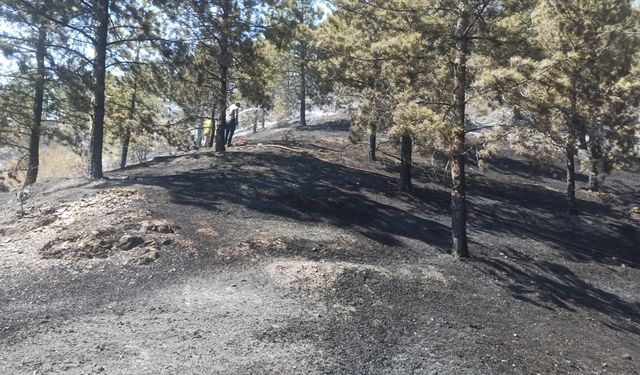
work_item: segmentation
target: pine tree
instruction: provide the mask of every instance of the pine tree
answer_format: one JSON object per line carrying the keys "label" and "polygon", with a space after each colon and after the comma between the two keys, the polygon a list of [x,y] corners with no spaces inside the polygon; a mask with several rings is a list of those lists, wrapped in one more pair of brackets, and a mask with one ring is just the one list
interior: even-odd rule
{"label": "pine tree", "polygon": [[[368,137],[368,159],[376,162],[377,132],[393,128],[393,112],[397,101],[389,76],[385,73],[388,66],[394,63],[393,51],[388,50],[385,45],[385,28],[380,20],[380,15],[376,16],[369,13],[364,5],[351,1],[340,1],[335,3],[339,8],[317,32],[317,48],[329,57],[321,60],[320,71],[324,80],[333,82],[341,102],[347,109],[351,118],[353,135],[359,137],[363,132]],[[410,165],[405,164],[411,161],[406,152],[411,149],[405,146],[411,136],[399,134],[399,138],[404,139],[405,147],[402,170],[404,171],[401,185],[407,190],[410,186]]]}
{"label": "pine tree", "polygon": [[319,54],[315,47],[315,31],[319,24],[322,14],[318,7],[319,0],[279,0],[270,6],[267,15],[268,20],[265,34],[267,39],[271,43],[280,51],[287,77],[294,76],[297,81],[296,98],[299,117],[299,123],[302,127],[307,125],[306,114],[308,97],[318,93],[312,90],[313,85],[318,83],[316,66],[313,62]]}
{"label": "pine tree", "polygon": [[183,38],[193,41],[190,46],[181,45],[186,51],[200,49],[215,59],[217,70],[215,77],[217,89],[214,95],[217,101],[216,110],[218,118],[214,139],[215,150],[219,152],[225,152],[224,135],[224,130],[226,126],[226,114],[234,76],[243,65],[252,63],[243,57],[253,54],[254,46],[253,39],[259,35],[260,24],[255,2],[251,0],[166,0],[158,2],[162,9],[169,14],[178,29],[177,33]]}
{"label": "pine tree", "polygon": [[[17,0],[0,5],[0,17],[14,27],[18,32],[13,34],[9,33],[0,36],[0,49],[9,55],[20,54],[19,62],[23,67],[22,71],[27,71],[27,76],[33,83],[32,117],[30,122],[27,171],[24,183],[25,186],[34,184],[37,179],[39,167],[41,131],[45,98],[45,86],[47,78],[47,72],[45,62],[47,55],[49,23],[44,15],[52,11],[51,0],[39,0],[34,3]],[[35,67],[29,67],[30,56],[35,60]],[[20,35],[20,30],[25,30],[26,36]],[[25,51],[24,44],[28,46]]]}
{"label": "pine tree", "polygon": [[626,0],[584,1],[568,1],[544,0],[536,3],[530,12],[532,28],[531,49],[518,60],[514,60],[512,69],[519,82],[517,92],[511,91],[512,96],[506,100],[514,104],[515,124],[520,125],[521,145],[536,154],[535,149],[547,144],[546,150],[561,149],[566,163],[568,212],[572,215],[578,214],[576,195],[576,159],[579,148],[587,149],[591,160],[591,188],[596,188],[598,167],[607,151],[631,149],[628,144],[622,148],[614,146],[622,139],[629,139],[633,117],[633,109],[638,97],[637,80],[632,73],[638,43],[635,33],[630,31],[637,25],[630,3]]}
{"label": "pine tree", "polygon": [[[451,200],[453,252],[460,257],[469,256],[466,233],[466,182],[465,165],[467,157],[466,137],[468,116],[467,109],[471,101],[483,96],[486,86],[481,89],[476,87],[484,73],[496,66],[485,63],[503,64],[519,49],[509,32],[522,27],[523,22],[517,15],[532,5],[533,1],[517,0],[494,1],[488,0],[428,1],[403,1],[405,0],[360,2],[352,0],[336,1],[337,9],[336,14],[355,25],[353,32],[365,33],[375,30],[378,37],[374,45],[382,62],[383,75],[391,82],[389,92],[393,93],[394,111],[392,132],[399,131],[400,138],[408,141],[407,134],[446,153],[450,158],[452,186]],[[350,54],[362,58],[362,52],[356,43]],[[403,148],[407,153],[410,148],[408,142]],[[366,63],[361,66],[366,71]]]}

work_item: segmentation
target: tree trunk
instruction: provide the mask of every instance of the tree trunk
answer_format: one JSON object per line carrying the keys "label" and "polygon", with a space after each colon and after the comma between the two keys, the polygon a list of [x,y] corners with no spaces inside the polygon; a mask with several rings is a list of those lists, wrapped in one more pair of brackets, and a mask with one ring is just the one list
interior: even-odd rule
{"label": "tree trunk", "polygon": [[257,133],[258,125],[258,120],[257,113],[254,118],[253,128],[253,132],[254,134]]}
{"label": "tree trunk", "polygon": [[[131,138],[131,125],[127,124],[122,144],[122,148],[120,164],[120,169],[125,168],[127,163],[129,149]],[[133,90],[128,111],[128,121],[130,122],[134,120],[136,110],[137,106],[137,79],[134,72],[133,81]],[[138,59],[135,60],[138,61]]]}
{"label": "tree trunk", "polygon": [[261,114],[261,128],[264,129],[265,127],[265,119],[266,113],[265,115],[266,110],[264,109],[262,109]]}
{"label": "tree trunk", "polygon": [[570,135],[566,145],[567,187],[567,195],[569,206],[569,215],[578,215],[575,191],[575,140],[572,135]]}
{"label": "tree trunk", "polygon": [[599,191],[598,168],[597,161],[593,160],[591,162],[588,186],[589,190],[593,192],[597,192]]}
{"label": "tree trunk", "polygon": [[110,0],[96,0],[94,8],[96,20],[95,31],[95,57],[93,69],[93,114],[91,136],[89,151],[90,164],[89,167],[89,178],[94,179],[98,179],[103,178],[102,153],[103,149],[105,106],[105,87],[106,65],[106,57],[108,38],[109,10]]}
{"label": "tree trunk", "polygon": [[230,0],[225,0],[222,9],[222,19],[223,29],[220,35],[220,57],[219,61],[220,65],[219,72],[219,99],[218,103],[219,119],[215,135],[215,152],[226,152],[224,135],[226,126],[226,114],[228,95],[228,84],[229,67],[231,63],[231,57],[229,53],[229,41],[231,2]]}
{"label": "tree trunk", "polygon": [[131,138],[131,129],[129,125],[126,126],[126,127],[124,136],[122,141],[122,145],[120,163],[120,169],[124,169],[126,167],[128,158],[130,142]]}
{"label": "tree trunk", "polygon": [[460,0],[461,7],[456,32],[456,48],[457,52],[456,61],[456,75],[455,102],[456,122],[454,126],[454,137],[451,173],[452,173],[452,196],[451,200],[453,252],[457,257],[464,258],[469,257],[466,228],[467,224],[466,199],[466,184],[465,167],[466,155],[465,151],[466,99],[467,70],[468,40],[467,31],[470,21],[470,7],[467,0]]}
{"label": "tree trunk", "polygon": [[594,192],[599,191],[599,171],[598,167],[601,159],[602,158],[602,154],[599,142],[597,139],[592,139],[589,149],[590,153],[590,163],[589,184],[588,189]]}
{"label": "tree trunk", "polygon": [[224,66],[220,66],[220,96],[219,100],[218,105],[219,116],[215,134],[215,152],[225,152],[225,143],[224,134],[226,126],[226,115],[227,99],[228,83],[227,78],[228,68]]}
{"label": "tree trunk", "polygon": [[196,131],[196,140],[197,138],[196,144],[196,148],[198,148],[198,149],[203,146],[203,141],[204,129],[202,123],[199,122]]}
{"label": "tree trunk", "polygon": [[[300,126],[307,126],[306,114],[307,80],[307,43],[303,40],[301,40],[300,51],[300,117]],[[301,12],[301,16],[299,20],[300,24],[304,24],[304,13],[306,12]]]}
{"label": "tree trunk", "polygon": [[211,123],[211,127],[210,132],[208,138],[207,147],[212,148],[213,148],[214,144],[215,126],[216,121],[215,120],[215,106],[213,106],[211,110],[211,117],[210,119]]}
{"label": "tree trunk", "polygon": [[565,152],[566,158],[567,182],[567,196],[569,207],[569,215],[578,215],[575,188],[575,162],[577,130],[579,129],[579,122],[577,104],[577,90],[576,92],[577,78],[575,74],[572,78],[571,103],[571,117],[568,123],[568,135]]}
{"label": "tree trunk", "polygon": [[306,62],[301,62],[301,73],[300,80],[301,78],[300,97],[300,126],[307,126],[306,115]]}
{"label": "tree trunk", "polygon": [[39,165],[39,150],[43,109],[46,70],[45,69],[45,60],[47,32],[44,25],[40,24],[38,31],[38,38],[36,44],[36,61],[37,67],[35,81],[35,91],[33,111],[33,122],[30,135],[28,167],[26,178],[24,184],[26,186],[34,184],[37,180]]}
{"label": "tree trunk", "polygon": [[407,192],[411,191],[412,185],[412,154],[413,144],[412,139],[410,135],[405,133],[401,139],[401,157],[400,186],[401,190]]}
{"label": "tree trunk", "polygon": [[377,132],[377,128],[374,124],[370,129],[369,137],[368,150],[368,157],[369,161],[374,161],[374,163],[377,159],[376,154]]}

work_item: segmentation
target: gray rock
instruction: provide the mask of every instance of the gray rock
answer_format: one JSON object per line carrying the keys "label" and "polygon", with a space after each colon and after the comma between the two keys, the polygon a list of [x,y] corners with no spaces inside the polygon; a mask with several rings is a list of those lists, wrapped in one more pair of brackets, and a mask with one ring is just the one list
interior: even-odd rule
{"label": "gray rock", "polygon": [[138,259],[138,264],[141,265],[146,265],[151,263],[155,261],[159,258],[159,251],[157,248],[153,247],[148,247],[146,248],[145,248],[142,254]]}
{"label": "gray rock", "polygon": [[175,228],[172,224],[165,220],[146,220],[141,223],[141,227],[140,227],[142,231],[152,232],[165,233],[175,233]]}
{"label": "gray rock", "polygon": [[137,236],[127,235],[123,235],[120,239],[118,243],[118,247],[123,250],[126,251],[130,250],[136,247],[141,245],[145,242],[144,238]]}

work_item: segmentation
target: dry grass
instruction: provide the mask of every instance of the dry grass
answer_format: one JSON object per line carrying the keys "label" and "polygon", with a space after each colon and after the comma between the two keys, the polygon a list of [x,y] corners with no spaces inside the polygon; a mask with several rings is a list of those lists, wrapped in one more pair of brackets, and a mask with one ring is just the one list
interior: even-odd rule
{"label": "dry grass", "polygon": [[55,146],[42,150],[40,160],[39,180],[63,178],[78,177],[82,175],[84,168],[84,163],[81,157],[67,148],[60,146]]}
{"label": "dry grass", "polygon": [[[85,164],[80,156],[74,153],[70,150],[62,146],[41,147],[40,160],[40,164],[38,176],[38,181],[65,178],[80,177],[83,173]],[[12,190],[20,187],[24,180],[26,172],[27,160],[23,159],[19,166],[17,167],[18,160],[11,160],[3,162],[3,169],[0,173],[0,189],[7,189]]]}

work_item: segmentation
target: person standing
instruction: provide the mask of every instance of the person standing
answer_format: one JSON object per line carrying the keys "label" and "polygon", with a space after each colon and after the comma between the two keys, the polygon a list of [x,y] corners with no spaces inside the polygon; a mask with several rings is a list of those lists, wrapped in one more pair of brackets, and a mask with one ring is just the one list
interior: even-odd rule
{"label": "person standing", "polygon": [[226,124],[224,138],[227,147],[231,147],[232,139],[239,121],[239,116],[240,104],[241,103],[237,102],[227,110],[226,119]]}

